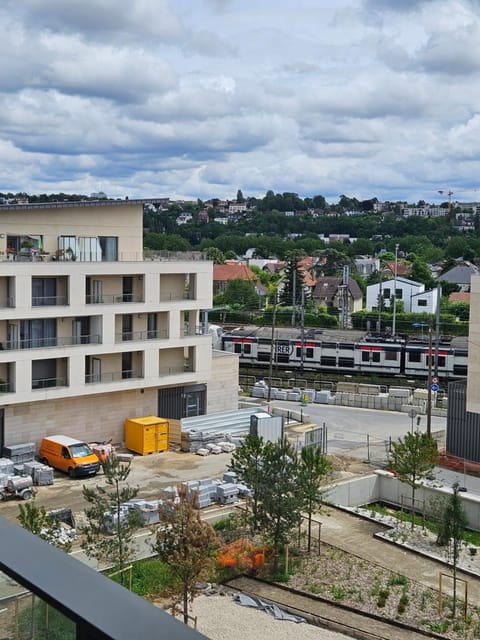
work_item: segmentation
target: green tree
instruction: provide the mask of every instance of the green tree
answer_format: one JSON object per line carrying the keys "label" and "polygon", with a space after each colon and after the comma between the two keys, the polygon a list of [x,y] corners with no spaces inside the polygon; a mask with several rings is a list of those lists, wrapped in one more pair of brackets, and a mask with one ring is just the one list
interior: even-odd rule
{"label": "green tree", "polygon": [[208,260],[212,260],[215,264],[224,264],[225,262],[225,254],[219,249],[215,247],[209,247],[206,251],[206,257]]}
{"label": "green tree", "polygon": [[261,488],[261,502],[258,515],[258,521],[260,529],[268,542],[273,546],[274,558],[273,572],[276,574],[278,570],[280,548],[289,542],[292,532],[300,526],[302,518],[301,513],[304,502],[304,495],[299,489],[299,466],[297,454],[291,444],[285,438],[277,443],[267,442],[264,449],[262,470],[264,479]]}
{"label": "green tree", "polygon": [[280,302],[286,306],[298,305],[301,303],[302,295],[302,289],[305,289],[304,277],[302,271],[298,268],[298,263],[300,256],[298,252],[292,251],[287,257],[286,265],[283,278],[284,285],[280,294]]}
{"label": "green tree", "polygon": [[237,204],[241,204],[245,202],[245,199],[241,190],[242,189],[238,189],[236,197],[236,200]]}
{"label": "green tree", "polygon": [[94,488],[83,486],[83,495],[85,499],[91,506],[85,509],[88,524],[85,529],[85,538],[82,544],[82,548],[88,556],[94,558],[99,562],[105,562],[111,565],[120,572],[121,583],[125,586],[126,576],[123,571],[130,560],[134,557],[136,549],[133,537],[134,530],[141,526],[140,513],[130,509],[126,510],[121,506],[138,495],[138,488],[130,487],[127,482],[130,471],[131,464],[122,462],[117,457],[110,457],[102,464],[106,486],[98,485]]}
{"label": "green tree", "polygon": [[198,592],[195,588],[195,584],[203,577],[213,562],[210,550],[217,541],[216,535],[212,527],[201,519],[198,503],[198,492],[190,492],[188,487],[183,484],[178,486],[178,497],[164,500],[159,510],[162,525],[156,529],[155,540],[151,547],[158,555],[159,559],[168,566],[172,576],[177,582],[178,588],[174,594],[174,606],[180,600],[183,604],[183,615],[184,623],[188,625],[188,605]]}
{"label": "green tree", "polygon": [[250,500],[251,510],[250,522],[253,534],[258,531],[258,518],[259,506],[262,494],[262,488],[265,481],[265,475],[263,469],[263,459],[265,447],[265,443],[261,437],[249,434],[240,446],[232,454],[231,460],[228,468],[236,473],[239,480],[251,489],[252,495]]}
{"label": "green tree", "polygon": [[17,519],[22,527],[26,529],[42,539],[68,552],[71,548],[72,542],[65,542],[65,536],[62,536],[63,530],[61,523],[57,518],[48,515],[45,507],[36,505],[35,500],[23,504],[19,504],[19,512]]}
{"label": "green tree", "polygon": [[466,514],[461,502],[459,495],[459,485],[456,481],[452,487],[452,492],[450,496],[446,501],[442,516],[439,537],[444,543],[451,543],[451,559],[453,579],[453,600],[452,617],[455,617],[456,612],[457,572],[458,562],[462,543],[467,522]]}
{"label": "green tree", "polygon": [[437,444],[435,440],[426,433],[416,432],[414,433],[407,433],[404,438],[400,438],[396,443],[392,443],[392,449],[389,460],[391,467],[398,475],[399,479],[407,484],[411,487],[412,517],[412,530],[414,526],[415,502],[415,493],[420,481],[431,472],[435,464],[438,454]]}
{"label": "green tree", "polygon": [[223,297],[223,303],[230,305],[238,305],[245,308],[252,309],[258,308],[259,298],[255,290],[255,283],[251,280],[244,280],[240,278],[235,278],[235,279],[228,281]]}
{"label": "green tree", "polygon": [[415,258],[413,262],[410,277],[413,280],[424,284],[427,289],[433,289],[435,286],[435,280],[432,275],[432,273],[427,264],[418,258]]}
{"label": "green tree", "polygon": [[309,553],[311,549],[312,514],[321,502],[321,487],[331,472],[332,468],[331,462],[324,456],[320,449],[316,447],[304,447],[301,451],[299,466],[299,489],[303,494],[305,502],[304,510],[306,511],[308,518],[307,547]]}

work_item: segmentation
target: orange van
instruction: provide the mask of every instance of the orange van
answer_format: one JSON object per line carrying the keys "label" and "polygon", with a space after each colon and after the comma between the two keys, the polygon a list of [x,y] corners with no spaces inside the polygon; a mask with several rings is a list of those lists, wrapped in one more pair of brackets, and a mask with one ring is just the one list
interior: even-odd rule
{"label": "orange van", "polygon": [[100,467],[100,462],[98,457],[86,443],[64,435],[53,435],[43,438],[39,451],[39,459],[43,463],[66,473],[71,477],[92,476],[96,474]]}

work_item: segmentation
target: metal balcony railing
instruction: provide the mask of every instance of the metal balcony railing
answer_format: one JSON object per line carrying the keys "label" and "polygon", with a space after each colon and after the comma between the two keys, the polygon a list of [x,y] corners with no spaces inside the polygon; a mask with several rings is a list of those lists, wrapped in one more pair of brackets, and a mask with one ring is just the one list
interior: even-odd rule
{"label": "metal balcony railing", "polygon": [[101,295],[95,294],[90,294],[86,295],[86,304],[112,304],[135,303],[140,303],[144,302],[143,296],[139,295],[118,293],[116,294]]}
{"label": "metal balcony railing", "polygon": [[127,369],[129,370],[124,370],[112,372],[103,372],[99,374],[94,373],[92,374],[86,374],[85,379],[85,384],[105,383],[109,383],[121,381],[131,379],[139,379],[143,378],[143,373],[141,370]]}
{"label": "metal balcony railing", "polygon": [[15,299],[16,298],[8,296],[10,297],[5,297],[0,299],[0,308],[14,308],[15,306]]}
{"label": "metal balcony railing", "polygon": [[66,296],[38,296],[32,297],[32,306],[65,306],[68,304],[68,300]]}
{"label": "metal balcony railing", "polygon": [[15,391],[14,384],[11,382],[0,380],[0,393],[11,393]]}
{"label": "metal balcony railing", "polygon": [[49,388],[62,387],[67,386],[66,381],[64,377],[58,377],[54,378],[32,379],[32,390]]}
{"label": "metal balcony railing", "polygon": [[116,343],[128,341],[143,341],[155,339],[168,339],[169,335],[167,330],[143,330],[145,331],[124,332],[115,334],[115,341]]}
{"label": "metal balcony railing", "polygon": [[1,344],[4,350],[15,350],[30,349],[47,348],[63,346],[71,346],[89,344],[101,344],[101,337],[97,334],[86,335],[61,337],[38,337],[30,339],[25,339],[8,341],[8,340]]}

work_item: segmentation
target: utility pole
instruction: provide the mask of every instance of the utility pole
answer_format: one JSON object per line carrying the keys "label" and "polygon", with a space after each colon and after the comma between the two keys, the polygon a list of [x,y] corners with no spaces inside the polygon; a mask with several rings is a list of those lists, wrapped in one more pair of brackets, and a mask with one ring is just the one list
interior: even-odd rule
{"label": "utility pole", "polygon": [[273,371],[273,364],[275,349],[275,327],[276,321],[277,299],[277,288],[274,292],[274,297],[272,317],[271,338],[269,369],[268,391],[267,398],[267,402],[270,403],[271,399],[271,391]]}
{"label": "utility pole", "polygon": [[301,295],[301,372],[303,373],[304,369],[304,365],[305,343],[305,335],[304,316],[305,292],[302,286]]}
{"label": "utility pole", "polygon": [[393,338],[396,334],[396,286],[397,282],[398,262],[398,252],[399,244],[395,244],[395,254],[394,277],[394,281],[393,304],[393,308],[392,331]]}
{"label": "utility pole", "polygon": [[427,397],[427,426],[426,431],[428,436],[431,437],[431,424],[432,402],[432,328],[430,325],[428,328],[429,341],[428,370],[428,379],[427,386],[428,384]]}
{"label": "utility pole", "polygon": [[440,283],[437,283],[437,295],[436,316],[435,339],[435,344],[434,367],[434,376],[438,379],[438,354],[440,338],[440,304],[442,292],[442,288]]}

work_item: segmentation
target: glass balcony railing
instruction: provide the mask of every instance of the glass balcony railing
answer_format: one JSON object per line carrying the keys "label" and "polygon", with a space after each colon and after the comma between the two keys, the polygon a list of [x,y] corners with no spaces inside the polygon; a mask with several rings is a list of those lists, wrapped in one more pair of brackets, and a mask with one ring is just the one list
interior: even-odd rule
{"label": "glass balcony railing", "polygon": [[168,339],[169,335],[167,330],[146,330],[144,331],[124,332],[115,334],[115,341],[116,343],[128,341],[141,341],[159,339]]}
{"label": "glass balcony railing", "polygon": [[205,327],[200,325],[196,325],[198,326],[188,326],[183,329],[182,336],[183,337],[199,336],[206,335]]}
{"label": "glass balcony railing", "polygon": [[36,379],[32,380],[32,390],[41,389],[60,387],[64,387],[67,386],[65,377],[57,377],[55,378],[48,378]]}
{"label": "glass balcony railing", "polygon": [[86,298],[86,304],[112,304],[135,303],[140,303],[144,302],[143,296],[139,295],[118,293],[116,294],[101,295],[97,294],[87,295]]}
{"label": "glass balcony railing", "polygon": [[68,300],[66,296],[36,296],[32,298],[32,306],[36,307],[37,306],[65,306],[68,304]]}
{"label": "glass balcony railing", "polygon": [[160,377],[182,374],[188,372],[193,372],[194,370],[192,363],[184,363],[184,366],[179,366],[159,367],[159,373]]}
{"label": "glass balcony railing", "polygon": [[88,335],[71,336],[61,337],[37,337],[29,339],[9,340],[0,343],[3,350],[17,350],[30,349],[47,348],[63,346],[69,346],[91,344],[101,344],[101,337],[97,334],[90,334]]}
{"label": "glass balcony railing", "polygon": [[85,377],[85,384],[105,383],[109,383],[132,379],[139,379],[143,378],[143,373],[141,370],[127,369],[129,370],[124,370],[112,372],[107,372],[87,374]]}

